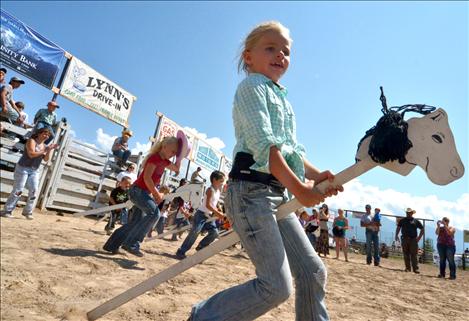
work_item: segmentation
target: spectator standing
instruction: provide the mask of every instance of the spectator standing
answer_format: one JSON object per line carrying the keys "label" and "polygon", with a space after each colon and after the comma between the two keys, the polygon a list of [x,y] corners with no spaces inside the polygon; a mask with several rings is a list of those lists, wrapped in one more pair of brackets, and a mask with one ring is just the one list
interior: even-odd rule
{"label": "spectator standing", "polygon": [[38,195],[38,186],[40,174],[40,170],[39,170],[42,160],[48,161],[50,159],[52,152],[58,145],[54,144],[47,146],[43,143],[50,137],[50,131],[46,128],[42,128],[29,139],[27,141],[25,145],[25,150],[15,167],[13,188],[4,206],[4,210],[1,212],[1,216],[11,218],[14,209],[22,194],[22,191],[26,184],[28,191],[28,196],[25,207],[23,209],[22,215],[28,219],[32,219],[33,205]]}
{"label": "spectator standing", "polygon": [[55,136],[55,127],[57,124],[57,116],[56,109],[61,107],[54,101],[48,101],[47,108],[43,108],[38,110],[34,117],[34,122],[35,126],[33,130],[34,132],[42,128],[48,128],[52,134],[46,142],[47,145]]}
{"label": "spectator standing", "polygon": [[450,279],[452,280],[456,279],[456,266],[454,258],[456,248],[455,246],[454,235],[456,231],[454,227],[449,226],[449,220],[447,217],[443,217],[442,221],[438,221],[435,233],[438,235],[437,242],[437,247],[440,259],[440,274],[437,276],[440,278],[445,278],[446,262],[448,260],[450,275]]}
{"label": "spectator standing", "polygon": [[340,258],[339,257],[340,249],[342,249],[345,257],[345,261],[348,262],[348,241],[345,234],[349,227],[348,219],[344,217],[344,212],[342,209],[338,209],[338,216],[334,219],[333,226],[333,233],[336,245],[336,259]]}
{"label": "spectator standing", "polygon": [[133,134],[131,130],[125,128],[122,132],[122,136],[115,139],[115,140],[111,149],[114,156],[115,156],[117,165],[122,168],[122,167],[126,166],[127,161],[131,155],[131,151],[129,150],[128,141]]}
{"label": "spectator standing", "polygon": [[6,120],[14,124],[20,116],[20,112],[17,108],[15,102],[13,98],[13,91],[17,89],[22,85],[26,83],[23,80],[17,77],[11,77],[9,84],[2,84],[0,88],[0,100],[1,110],[0,117],[2,120]]}
{"label": "spectator standing", "polygon": [[[366,233],[365,231],[366,237],[366,262],[369,266],[372,262],[372,256],[374,261],[374,266],[380,266],[380,261],[379,250],[380,252],[379,243],[379,225],[373,220],[373,216],[371,214],[371,205],[367,204],[365,207],[365,213],[362,217],[360,223],[361,227],[366,227]],[[373,250],[373,257],[372,254],[372,248]]]}
{"label": "spectator standing", "polygon": [[[417,255],[418,253],[418,243],[422,237],[424,233],[423,226],[420,221],[414,218],[413,215],[417,212],[411,208],[407,208],[405,212],[406,212],[406,217],[401,219],[398,223],[396,228],[395,237],[397,241],[399,238],[398,236],[400,231],[402,232],[401,241],[404,261],[405,263],[405,271],[410,272],[412,267],[413,272],[418,274],[419,272]],[[420,229],[420,233],[417,237],[417,229]]]}
{"label": "spectator standing", "polygon": [[319,212],[319,217],[320,235],[317,244],[317,252],[320,257],[321,252],[326,258],[329,253],[329,236],[328,223],[330,215],[329,214],[329,210],[327,204],[323,204]]}
{"label": "spectator standing", "polygon": [[310,241],[311,244],[316,251],[317,244],[316,246],[318,236],[319,226],[319,215],[317,210],[313,208],[312,213],[312,215],[309,220],[305,226],[305,231],[307,236]]}

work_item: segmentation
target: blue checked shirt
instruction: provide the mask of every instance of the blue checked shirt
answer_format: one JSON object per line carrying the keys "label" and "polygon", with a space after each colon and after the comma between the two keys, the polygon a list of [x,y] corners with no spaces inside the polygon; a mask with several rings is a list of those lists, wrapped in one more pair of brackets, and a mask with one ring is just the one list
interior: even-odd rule
{"label": "blue checked shirt", "polygon": [[233,112],[232,114],[235,128],[236,144],[234,150],[234,156],[239,152],[246,152],[252,154],[255,162],[250,169],[270,174],[269,163],[270,146],[275,146],[280,150],[282,155],[293,172],[303,181],[305,173],[304,164],[305,148],[296,142],[296,131],[295,116],[291,106],[286,98],[287,90],[277,85],[270,79],[261,74],[252,73],[239,84],[234,100]]}

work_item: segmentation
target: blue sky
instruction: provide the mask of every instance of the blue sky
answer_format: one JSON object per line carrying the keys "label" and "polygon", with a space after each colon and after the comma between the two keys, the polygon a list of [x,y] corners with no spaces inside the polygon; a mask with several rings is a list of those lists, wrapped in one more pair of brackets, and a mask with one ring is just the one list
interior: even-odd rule
{"label": "blue sky", "polygon": [[[254,25],[265,20],[278,20],[290,29],[293,42],[290,69],[280,82],[289,89],[289,99],[297,115],[298,140],[306,146],[309,160],[320,168],[337,172],[353,164],[357,144],[366,131],[380,118],[379,86],[383,85],[389,106],[420,103],[443,107],[447,112],[459,152],[467,171],[469,167],[468,142],[469,71],[468,60],[468,2],[112,2],[30,2],[2,1],[2,9],[7,11],[111,80],[138,97],[130,118],[130,126],[135,133],[130,142],[133,149],[144,149],[148,144],[148,137],[153,135],[157,119],[155,114],[158,110],[183,126],[194,128],[218,144],[224,144],[223,152],[230,156],[235,142],[231,118],[231,105],[236,87],[243,75],[237,73],[237,56],[241,42]],[[381,207],[384,212],[400,214],[405,207],[414,207],[422,217],[440,217],[447,214],[457,226],[469,228],[469,182],[467,173],[463,178],[446,186],[433,185],[419,167],[404,178],[383,169],[375,169],[346,186],[347,191],[342,196],[330,199],[331,206],[362,210],[365,203]],[[105,148],[121,130],[119,126],[59,96],[59,115],[66,117],[80,140]],[[37,109],[44,107],[52,95],[50,91],[28,80],[15,94],[16,99],[26,102],[26,110],[32,117]]]}

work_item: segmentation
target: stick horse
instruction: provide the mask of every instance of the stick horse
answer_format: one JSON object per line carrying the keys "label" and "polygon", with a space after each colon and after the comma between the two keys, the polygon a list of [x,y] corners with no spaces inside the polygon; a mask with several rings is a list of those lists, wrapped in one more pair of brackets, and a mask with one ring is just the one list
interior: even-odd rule
{"label": "stick horse", "polygon": [[[449,126],[447,113],[443,109],[425,105],[408,105],[392,107],[388,109],[383,91],[381,86],[381,99],[383,115],[374,127],[367,131],[365,136],[359,143],[355,164],[336,174],[333,182],[323,181],[314,188],[323,193],[328,187],[342,185],[363,174],[374,167],[379,166],[405,176],[409,174],[415,166],[421,167],[433,183],[440,185],[446,185],[462,177],[464,173],[464,167],[456,149],[454,138]],[[179,262],[95,308],[87,313],[88,320],[95,320],[140,295],[225,249],[239,241],[237,234],[232,232],[193,255]],[[276,215],[279,220],[303,206],[298,200],[294,199],[279,207]],[[405,112],[415,112],[424,116],[404,121]]]}

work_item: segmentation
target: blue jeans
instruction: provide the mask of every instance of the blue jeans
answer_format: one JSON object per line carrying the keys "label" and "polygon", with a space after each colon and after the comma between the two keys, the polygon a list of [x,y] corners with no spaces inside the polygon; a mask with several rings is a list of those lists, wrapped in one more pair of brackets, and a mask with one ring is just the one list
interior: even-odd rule
{"label": "blue jeans", "polygon": [[210,298],[195,305],[192,310],[192,321],[241,321],[254,320],[285,301],[291,294],[293,290],[293,276],[296,288],[296,321],[329,320],[325,302],[325,288],[327,273],[325,266],[313,248],[295,214],[292,213],[278,223],[274,214],[277,207],[287,201],[287,196],[280,190],[263,184],[244,181],[230,181],[225,199],[225,205],[228,215],[232,221],[234,230],[238,233],[242,243],[255,267],[256,278],[240,285],[235,286],[218,293]]}
{"label": "blue jeans", "polygon": [[366,260],[367,264],[371,264],[372,260],[372,242],[373,244],[373,255],[374,263],[375,265],[379,265],[380,261],[379,250],[379,236],[378,231],[372,231],[368,229],[366,229],[366,252],[367,256]]}
{"label": "blue jeans", "polygon": [[39,129],[45,128],[49,129],[50,133],[50,135],[48,139],[44,142],[46,145],[48,144],[54,139],[55,135],[55,130],[52,126],[47,123],[43,122],[38,122],[32,132],[36,133]]}
{"label": "blue jeans", "polygon": [[193,224],[191,229],[188,235],[181,246],[178,250],[178,253],[185,254],[192,246],[195,242],[198,236],[203,230],[207,230],[208,234],[201,240],[197,247],[197,251],[207,246],[215,240],[219,236],[215,221],[207,222],[208,218],[206,216],[204,212],[197,210],[194,215]]}
{"label": "blue jeans", "polygon": [[156,203],[150,194],[150,193],[136,186],[132,186],[129,191],[129,198],[134,204],[132,209],[131,218],[128,224],[122,226],[114,231],[114,232],[105,244],[104,249],[112,252],[116,251],[122,245],[134,249],[138,249],[145,236],[156,221],[158,220],[160,213]]}
{"label": "blue jeans", "polygon": [[[186,226],[190,224],[188,220],[184,217],[180,218],[176,218],[175,221],[175,225],[176,225],[175,229],[179,229],[181,227]],[[172,236],[173,241],[174,240],[177,240],[177,237],[178,233],[174,233]],[[179,235],[182,235],[183,232],[180,232]]]}
{"label": "blue jeans", "polygon": [[112,151],[113,155],[117,158],[116,162],[117,161],[121,160],[120,161],[125,164],[129,158],[131,154],[131,151],[129,150],[118,150],[116,151]]}
{"label": "blue jeans", "polygon": [[316,243],[317,239],[316,235],[314,233],[306,232],[306,234],[310,242],[314,249],[316,247]]}
{"label": "blue jeans", "polygon": [[162,234],[164,230],[164,227],[166,223],[167,219],[166,217],[160,217],[156,225],[156,230],[158,234]]}
{"label": "blue jeans", "polygon": [[121,224],[126,224],[121,222],[123,222],[123,221],[127,222],[127,208],[121,208],[123,209],[116,210],[112,210],[110,215],[109,220],[106,226],[105,225],[105,230],[112,230],[115,228],[115,224],[117,220],[117,219],[120,215],[120,220]]}
{"label": "blue jeans", "polygon": [[437,249],[439,254],[440,260],[440,275],[445,276],[446,265],[446,261],[447,259],[449,265],[450,275],[451,279],[456,277],[456,266],[454,258],[456,247],[443,244],[437,243]]}
{"label": "blue jeans", "polygon": [[123,245],[124,246],[136,249],[139,249],[139,242],[142,242],[146,235],[158,220],[160,216],[160,212],[157,204],[149,192],[142,189],[134,185],[129,189],[129,199],[133,202],[135,207],[142,212],[141,219],[132,226],[133,226],[129,231]]}
{"label": "blue jeans", "polygon": [[5,204],[4,209],[7,212],[12,212],[15,208],[22,194],[22,189],[26,186],[28,190],[28,197],[26,205],[23,209],[23,215],[32,215],[33,207],[37,198],[40,170],[28,167],[24,167],[18,164],[16,164],[14,175],[14,183],[12,191],[9,196]]}

